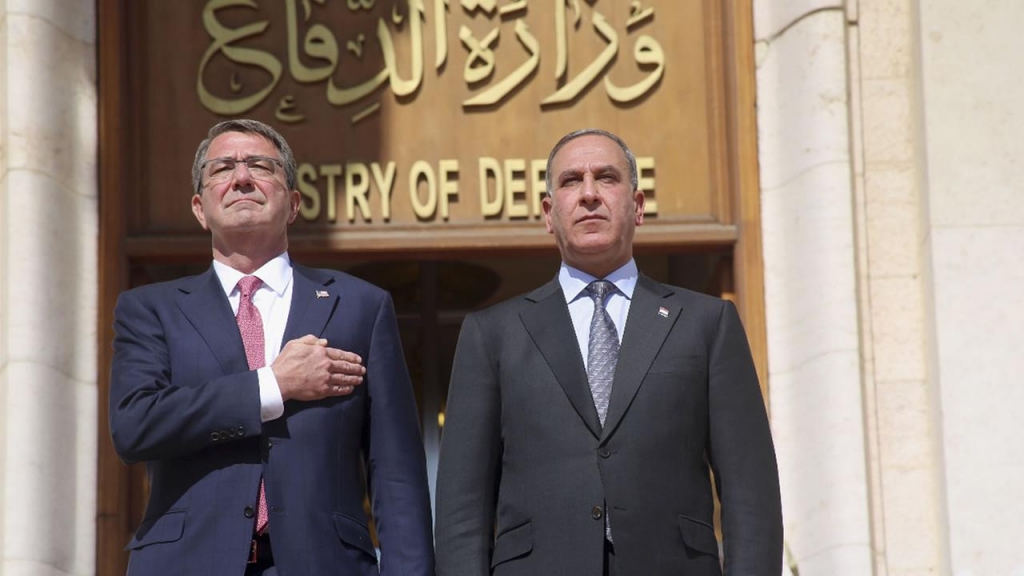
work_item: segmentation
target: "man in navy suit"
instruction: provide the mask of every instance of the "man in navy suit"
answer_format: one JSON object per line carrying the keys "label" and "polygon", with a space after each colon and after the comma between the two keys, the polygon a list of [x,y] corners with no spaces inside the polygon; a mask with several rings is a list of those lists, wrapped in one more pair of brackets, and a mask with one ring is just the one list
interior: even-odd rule
{"label": "man in navy suit", "polygon": [[[289,259],[287,228],[296,218],[300,204],[294,156],[285,140],[271,127],[253,120],[229,120],[215,125],[198,148],[194,164],[192,208],[199,224],[212,235],[213,266],[203,274],[123,292],[117,303],[110,394],[110,428],[116,451],[127,462],[146,461],[151,491],[144,519],[130,543],[129,575],[261,575],[304,576],[326,574],[433,575],[430,507],[423,450],[413,392],[404,360],[392,301],[385,291],[341,272],[300,267]],[[368,488],[380,543],[379,565],[362,502]]]}

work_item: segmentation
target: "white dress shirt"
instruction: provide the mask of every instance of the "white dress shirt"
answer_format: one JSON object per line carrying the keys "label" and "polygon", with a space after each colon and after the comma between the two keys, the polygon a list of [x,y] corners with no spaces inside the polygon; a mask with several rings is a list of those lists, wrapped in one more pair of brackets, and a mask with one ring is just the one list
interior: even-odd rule
{"label": "white dress shirt", "polygon": [[[593,301],[586,289],[589,284],[598,278],[567,265],[563,262],[560,267],[558,279],[567,303],[583,361],[586,369],[588,362],[590,327],[594,310]],[[606,297],[605,307],[615,326],[621,343],[631,301],[638,277],[638,270],[632,257],[627,263],[604,278],[616,286]]]}
{"label": "white dress shirt", "polygon": [[[253,302],[260,314],[264,331],[265,355],[265,366],[257,370],[260,391],[261,413],[261,421],[266,422],[280,417],[284,411],[283,400],[278,383],[270,366],[274,361],[282,348],[284,333],[289,314],[291,302],[293,271],[288,254],[285,252],[271,260],[251,274],[261,279],[262,284],[253,295]],[[233,314],[237,315],[240,302],[240,292],[237,286],[238,281],[246,275],[214,259],[213,265],[214,270],[229,300]]]}

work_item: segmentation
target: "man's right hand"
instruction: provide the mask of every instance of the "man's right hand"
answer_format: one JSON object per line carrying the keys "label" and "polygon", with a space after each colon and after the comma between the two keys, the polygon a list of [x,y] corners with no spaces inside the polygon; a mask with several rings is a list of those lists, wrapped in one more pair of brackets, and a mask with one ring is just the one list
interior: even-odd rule
{"label": "man's right hand", "polygon": [[352,393],[354,387],[361,384],[366,371],[361,359],[357,354],[339,349],[329,347],[326,339],[319,339],[313,335],[308,335],[288,342],[271,366],[278,383],[284,401],[290,400],[313,401],[334,396],[344,396]]}

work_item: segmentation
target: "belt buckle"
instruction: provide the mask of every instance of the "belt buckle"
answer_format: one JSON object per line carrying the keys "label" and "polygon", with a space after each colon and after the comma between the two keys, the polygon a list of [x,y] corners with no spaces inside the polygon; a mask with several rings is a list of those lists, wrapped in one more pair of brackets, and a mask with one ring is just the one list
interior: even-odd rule
{"label": "belt buckle", "polygon": [[247,564],[254,564],[258,563],[258,543],[257,538],[254,537],[251,542],[251,547],[249,556]]}

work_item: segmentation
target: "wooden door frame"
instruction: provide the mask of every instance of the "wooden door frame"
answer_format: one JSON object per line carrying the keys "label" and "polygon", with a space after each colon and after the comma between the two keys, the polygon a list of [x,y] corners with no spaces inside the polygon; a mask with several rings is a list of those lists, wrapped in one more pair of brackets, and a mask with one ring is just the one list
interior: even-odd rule
{"label": "wooden door frame", "polygon": [[98,432],[96,547],[96,574],[125,574],[128,560],[123,549],[132,530],[131,471],[121,462],[109,440],[108,411],[109,369],[112,354],[113,329],[112,320],[117,296],[127,284],[127,260],[122,246],[126,233],[126,166],[122,160],[126,141],[125,132],[130,124],[130,110],[127,68],[126,4],[131,0],[97,0],[99,163],[99,228],[97,348]]}
{"label": "wooden door frame", "polygon": [[768,404],[768,383],[766,330],[758,152],[757,143],[756,84],[754,53],[753,9],[752,0],[725,3],[726,44],[725,59],[727,137],[731,152],[728,156],[730,164],[731,180],[734,184],[734,211],[738,234],[734,246],[735,300],[747,334],[766,405]]}

